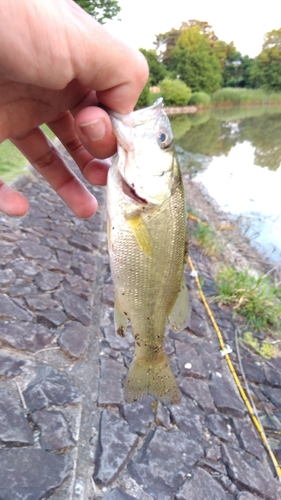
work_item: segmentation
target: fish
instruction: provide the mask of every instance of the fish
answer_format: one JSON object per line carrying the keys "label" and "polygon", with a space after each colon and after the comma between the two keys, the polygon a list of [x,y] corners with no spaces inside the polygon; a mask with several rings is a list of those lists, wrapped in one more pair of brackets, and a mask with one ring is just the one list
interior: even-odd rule
{"label": "fish", "polygon": [[134,402],[148,395],[165,404],[177,404],[181,399],[181,394],[164,349],[164,339],[167,319],[174,332],[179,332],[188,326],[190,318],[190,307],[184,272],[187,255],[187,230],[184,193],[181,175],[175,152],[172,130],[169,119],[164,111],[161,97],[152,106],[134,111],[126,116],[113,111],[109,111],[114,133],[117,139],[117,152],[108,173],[107,190],[107,226],[109,259],[115,295],[114,312],[115,330],[120,336],[124,336],[130,321],[135,340],[135,354],[130,366],[125,384],[125,401]]}

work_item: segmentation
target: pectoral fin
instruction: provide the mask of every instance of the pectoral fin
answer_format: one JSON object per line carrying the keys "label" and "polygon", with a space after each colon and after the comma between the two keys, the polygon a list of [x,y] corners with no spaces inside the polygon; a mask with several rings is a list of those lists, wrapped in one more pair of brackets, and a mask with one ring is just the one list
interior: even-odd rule
{"label": "pectoral fin", "polygon": [[176,333],[181,331],[188,326],[190,319],[190,304],[188,292],[185,280],[184,274],[183,273],[181,288],[175,303],[169,316],[169,320],[172,330]]}
{"label": "pectoral fin", "polygon": [[152,256],[152,249],[153,243],[151,235],[142,217],[139,214],[132,217],[127,217],[126,219],[137,241],[139,246],[147,255]]}
{"label": "pectoral fin", "polygon": [[117,300],[118,299],[115,299],[114,310],[114,319],[116,332],[119,336],[124,337],[125,335],[128,323],[128,318],[121,308]]}

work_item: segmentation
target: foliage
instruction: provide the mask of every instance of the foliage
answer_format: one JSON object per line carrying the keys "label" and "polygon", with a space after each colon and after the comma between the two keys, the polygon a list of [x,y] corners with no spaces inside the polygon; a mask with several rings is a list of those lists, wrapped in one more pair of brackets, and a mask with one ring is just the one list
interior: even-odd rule
{"label": "foliage", "polygon": [[254,65],[254,60],[248,56],[244,56],[234,48],[234,49],[228,52],[225,62],[223,70],[223,87],[241,87],[250,88],[252,85],[252,72]]}
{"label": "foliage", "polygon": [[233,306],[232,308],[247,318],[247,324],[259,331],[265,328],[277,330],[281,327],[281,309],[280,292],[276,286],[272,283],[268,277],[264,276],[260,276],[256,277],[251,274],[249,269],[238,271],[231,267],[224,267],[218,274],[217,280],[218,294],[216,301]]}
{"label": "foliage", "polygon": [[212,53],[210,44],[207,38],[201,33],[198,26],[194,26],[183,30],[177,41],[175,50],[173,52],[173,56],[177,73],[182,80],[191,88],[193,92],[200,91],[211,93],[221,87],[222,80],[220,64],[216,56]]}
{"label": "foliage", "polygon": [[231,88],[223,88],[218,90],[213,94],[212,99],[212,103],[215,105],[228,105],[257,104],[281,103],[281,93],[273,92],[269,93],[261,89],[253,89]]}
{"label": "foliage", "polygon": [[201,91],[202,92],[195,92],[192,94],[188,104],[191,105],[197,106],[199,109],[204,107],[208,107],[210,105],[211,101],[211,97],[206,93]]}
{"label": "foliage", "polygon": [[143,108],[144,107],[149,106],[152,104],[151,99],[151,95],[149,91],[149,87],[150,85],[148,81],[147,83],[142,91],[136,104],[135,109]]}
{"label": "foliage", "polygon": [[187,105],[191,95],[191,89],[182,81],[178,79],[174,80],[169,78],[165,78],[160,84],[161,92],[164,99],[164,104],[168,106],[182,106]]}
{"label": "foliage", "polygon": [[266,34],[262,50],[256,59],[251,72],[252,84],[258,87],[262,87],[268,90],[281,91],[281,27],[277,30],[272,30]]}
{"label": "foliage", "polygon": [[140,52],[144,55],[147,61],[149,68],[149,81],[151,86],[156,86],[160,81],[164,79],[167,73],[167,71],[164,65],[159,61],[155,50],[148,50],[141,48],[140,47]]}
{"label": "foliage", "polygon": [[261,356],[269,360],[277,355],[278,351],[278,349],[273,345],[267,342],[265,342],[260,345],[259,341],[256,339],[250,331],[248,331],[244,333],[243,338],[242,340]]}
{"label": "foliage", "polygon": [[194,232],[194,235],[197,242],[203,249],[206,255],[210,257],[215,257],[219,255],[220,251],[220,247],[215,232],[207,225],[203,223],[199,222]]}
{"label": "foliage", "polygon": [[112,19],[118,15],[121,9],[119,5],[117,0],[74,0],[78,5],[91,15],[99,22],[103,25],[108,19]]}

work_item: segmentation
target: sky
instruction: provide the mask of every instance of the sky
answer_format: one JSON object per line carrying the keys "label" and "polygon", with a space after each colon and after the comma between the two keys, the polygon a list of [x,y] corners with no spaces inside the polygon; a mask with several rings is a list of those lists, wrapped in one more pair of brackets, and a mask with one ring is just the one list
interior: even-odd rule
{"label": "sky", "polygon": [[134,48],[154,49],[153,42],[157,34],[164,33],[173,28],[179,28],[181,23],[193,19],[209,22],[219,39],[228,43],[233,41],[238,51],[251,57],[256,57],[262,49],[263,38],[266,32],[281,28],[281,0],[195,0],[191,2],[187,0],[118,0],[121,10],[119,16],[122,21],[109,21],[105,26],[108,31]]}

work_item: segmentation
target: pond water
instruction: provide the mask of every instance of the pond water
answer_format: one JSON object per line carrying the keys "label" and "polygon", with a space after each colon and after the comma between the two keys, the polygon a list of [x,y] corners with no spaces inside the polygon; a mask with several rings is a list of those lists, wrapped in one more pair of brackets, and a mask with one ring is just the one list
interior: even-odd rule
{"label": "pond water", "polygon": [[234,218],[260,252],[272,261],[281,263],[281,107],[271,107],[217,109],[193,115],[180,115],[171,117],[177,148],[182,169],[189,172],[195,182],[201,182],[209,194],[225,212]]}

